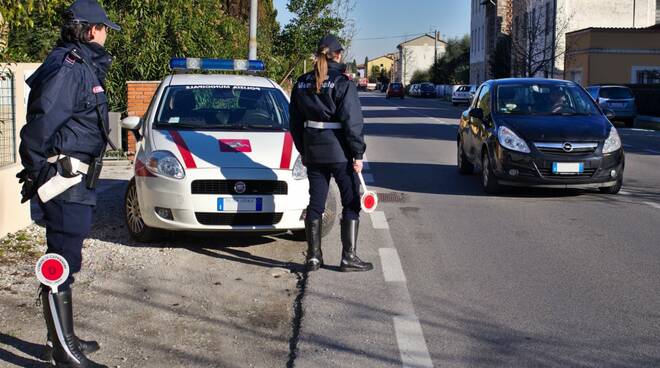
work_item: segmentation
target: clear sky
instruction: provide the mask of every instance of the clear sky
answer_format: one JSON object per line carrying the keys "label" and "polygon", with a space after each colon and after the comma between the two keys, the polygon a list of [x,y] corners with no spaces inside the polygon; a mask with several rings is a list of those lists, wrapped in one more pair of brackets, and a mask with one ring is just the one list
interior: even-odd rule
{"label": "clear sky", "polygon": [[[387,53],[397,51],[396,46],[401,42],[426,32],[438,30],[445,37],[458,37],[470,33],[470,0],[355,0],[356,4],[352,17],[356,22],[357,28],[357,33],[350,52],[359,64],[363,62],[365,57],[373,58]],[[292,17],[285,7],[289,0],[274,0],[275,7],[278,11],[278,20],[282,26],[286,25]]]}

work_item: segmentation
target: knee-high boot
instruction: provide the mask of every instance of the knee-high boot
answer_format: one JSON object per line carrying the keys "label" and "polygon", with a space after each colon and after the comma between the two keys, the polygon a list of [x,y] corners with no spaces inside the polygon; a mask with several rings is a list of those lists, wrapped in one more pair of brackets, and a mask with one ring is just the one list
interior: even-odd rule
{"label": "knee-high boot", "polygon": [[48,330],[48,336],[52,338],[52,350],[51,357],[56,367],[67,368],[107,368],[107,366],[96,363],[88,359],[83,351],[80,342],[75,335],[73,320],[72,291],[69,290],[53,293],[47,290],[42,290],[42,303],[44,306],[44,315]]}
{"label": "knee-high boot", "polygon": [[371,263],[362,261],[356,254],[359,225],[359,220],[350,220],[342,219],[341,224],[341,239],[343,248],[340,269],[341,272],[353,272],[368,271],[373,269],[373,264]]}
{"label": "knee-high boot", "polygon": [[317,271],[323,264],[323,258],[321,246],[322,219],[313,220],[305,219],[305,228],[308,247],[306,266],[308,271]]}

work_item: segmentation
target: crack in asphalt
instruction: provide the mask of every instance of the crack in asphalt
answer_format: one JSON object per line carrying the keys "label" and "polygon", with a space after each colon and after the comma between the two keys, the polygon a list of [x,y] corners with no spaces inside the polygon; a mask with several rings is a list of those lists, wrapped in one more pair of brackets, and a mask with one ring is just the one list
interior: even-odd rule
{"label": "crack in asphalt", "polygon": [[304,315],[303,303],[306,292],[309,275],[306,269],[305,271],[295,273],[298,280],[297,284],[298,294],[294,302],[294,316],[291,324],[292,328],[292,334],[289,343],[289,358],[286,367],[289,368],[294,368],[298,350],[298,345],[300,336],[300,332]]}

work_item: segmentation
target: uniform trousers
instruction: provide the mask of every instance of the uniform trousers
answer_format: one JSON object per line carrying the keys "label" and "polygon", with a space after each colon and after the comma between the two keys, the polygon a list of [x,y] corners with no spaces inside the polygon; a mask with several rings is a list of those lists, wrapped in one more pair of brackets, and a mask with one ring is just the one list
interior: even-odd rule
{"label": "uniform trousers", "polygon": [[316,220],[321,219],[325,209],[326,200],[328,195],[330,178],[333,177],[339,188],[343,208],[342,213],[342,218],[348,220],[359,220],[359,214],[361,206],[359,190],[360,184],[359,179],[354,170],[351,162],[344,162],[342,163],[320,164],[311,164],[307,165],[307,172],[309,183],[309,187],[310,201],[307,210],[307,218],[311,220]]}
{"label": "uniform trousers", "polygon": [[74,274],[81,270],[82,260],[82,248],[84,239],[88,236],[91,230],[92,222],[93,206],[64,201],[56,198],[46,203],[38,201],[44,215],[44,220],[46,227],[47,249],[47,253],[53,253],[58,254],[65,258],[69,265],[70,274],[68,279],[57,289],[63,291],[68,290],[74,281]]}

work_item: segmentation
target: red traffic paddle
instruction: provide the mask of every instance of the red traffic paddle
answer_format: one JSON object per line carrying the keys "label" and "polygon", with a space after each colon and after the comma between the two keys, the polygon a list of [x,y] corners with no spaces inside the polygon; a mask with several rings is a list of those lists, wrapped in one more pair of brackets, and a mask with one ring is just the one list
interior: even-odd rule
{"label": "red traffic paddle", "polygon": [[361,199],[361,204],[362,210],[366,213],[371,213],[375,211],[378,204],[378,197],[376,193],[368,190],[363,177],[362,173],[358,173],[358,174],[364,194],[363,192]]}
{"label": "red traffic paddle", "polygon": [[57,254],[46,254],[39,259],[35,267],[35,273],[39,281],[43,284],[51,288],[53,293],[58,293],[58,287],[65,282],[69,275],[69,266],[67,261],[61,256]]}

